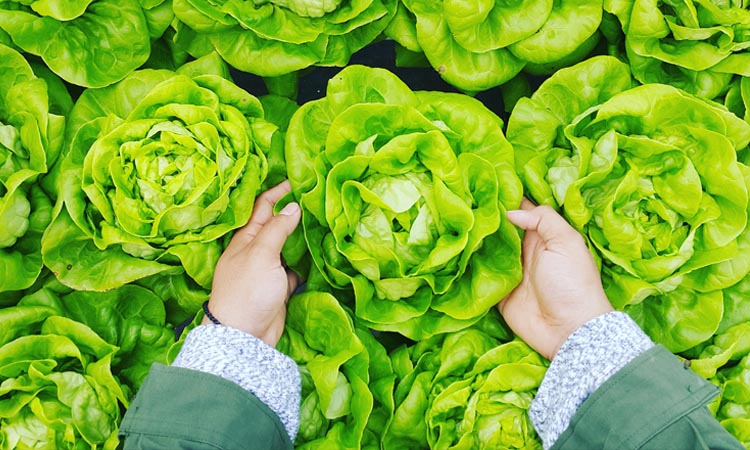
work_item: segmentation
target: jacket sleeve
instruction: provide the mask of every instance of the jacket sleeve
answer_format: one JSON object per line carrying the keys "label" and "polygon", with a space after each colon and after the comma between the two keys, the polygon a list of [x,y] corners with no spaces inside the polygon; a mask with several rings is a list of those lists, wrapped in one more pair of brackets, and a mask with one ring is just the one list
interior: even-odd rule
{"label": "jacket sleeve", "polygon": [[551,448],[557,450],[568,450],[586,448],[615,449],[732,449],[743,450],[743,446],[726,431],[711,415],[705,405],[718,394],[718,388],[699,377],[663,346],[656,346],[638,356],[599,387],[578,409],[567,428]]}
{"label": "jacket sleeve", "polygon": [[293,447],[286,429],[274,411],[252,394],[235,383],[214,375],[185,368],[154,365],[131,404],[120,428],[120,435],[125,438],[124,450],[145,449],[206,449],[291,450]]}
{"label": "jacket sleeve", "polygon": [[561,346],[554,357],[536,394],[529,411],[529,415],[537,432],[542,440],[544,450],[549,449],[569,425],[572,418],[583,402],[605,382],[639,355],[653,347],[654,343],[626,313],[614,311],[599,316],[587,322],[572,333]]}

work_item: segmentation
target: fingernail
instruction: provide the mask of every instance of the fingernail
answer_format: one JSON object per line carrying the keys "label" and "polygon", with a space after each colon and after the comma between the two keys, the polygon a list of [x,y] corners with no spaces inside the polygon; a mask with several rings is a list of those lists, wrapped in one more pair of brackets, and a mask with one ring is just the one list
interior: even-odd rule
{"label": "fingernail", "polygon": [[506,216],[510,222],[517,226],[524,221],[524,220],[528,212],[521,210],[510,210],[506,212]]}
{"label": "fingernail", "polygon": [[284,215],[289,216],[296,214],[300,209],[299,204],[295,202],[294,202],[287,204],[279,213],[280,215]]}

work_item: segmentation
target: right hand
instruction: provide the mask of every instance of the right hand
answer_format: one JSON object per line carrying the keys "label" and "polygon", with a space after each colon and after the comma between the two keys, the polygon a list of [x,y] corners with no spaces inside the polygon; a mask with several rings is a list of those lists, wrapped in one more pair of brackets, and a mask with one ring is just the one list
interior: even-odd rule
{"label": "right hand", "polygon": [[524,197],[520,210],[508,211],[507,216],[511,223],[525,230],[522,252],[523,276],[521,283],[504,299],[498,304],[498,308],[511,329],[529,345],[550,360],[571,333],[588,321],[613,309],[604,292],[599,272],[592,256],[581,235],[549,206],[536,206]]}
{"label": "right hand", "polygon": [[[273,211],[275,204],[292,189],[286,181],[261,194],[256,200],[250,220],[244,227],[238,229],[217,264],[208,308],[223,325],[238,329],[257,337],[272,347],[276,345],[284,329],[287,302],[300,281],[299,276],[284,266],[281,257],[281,250],[287,238],[297,226],[302,215],[298,203],[290,203],[274,217]],[[211,323],[205,317],[202,324]]]}

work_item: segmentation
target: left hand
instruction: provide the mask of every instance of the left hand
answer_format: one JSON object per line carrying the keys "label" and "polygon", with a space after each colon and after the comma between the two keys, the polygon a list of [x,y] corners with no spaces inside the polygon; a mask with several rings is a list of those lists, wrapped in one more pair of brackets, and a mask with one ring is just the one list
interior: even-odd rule
{"label": "left hand", "polygon": [[[271,346],[276,345],[284,329],[287,301],[299,282],[299,276],[282,265],[281,250],[287,238],[295,229],[301,219],[301,211],[298,203],[289,203],[277,216],[272,215],[275,203],[291,190],[290,183],[286,181],[263,193],[257,198],[251,218],[245,226],[237,230],[230,243],[218,261],[215,271],[209,305],[210,312],[224,325],[241,330],[259,338]],[[202,324],[210,324],[209,320],[204,318]]]}

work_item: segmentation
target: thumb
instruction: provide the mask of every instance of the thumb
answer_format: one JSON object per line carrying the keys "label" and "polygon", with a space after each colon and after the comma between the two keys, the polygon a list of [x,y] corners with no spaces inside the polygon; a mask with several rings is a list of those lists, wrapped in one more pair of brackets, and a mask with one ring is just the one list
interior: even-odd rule
{"label": "thumb", "polygon": [[544,205],[534,207],[530,209],[508,211],[507,216],[510,222],[526,231],[533,231],[537,233],[543,241],[547,242],[556,241],[565,241],[574,237],[580,237],[579,233],[559,214],[549,206]]}
{"label": "thumb", "polygon": [[252,241],[251,245],[256,249],[257,256],[262,261],[271,261],[279,258],[283,246],[286,240],[296,228],[301,218],[301,210],[299,204],[295,203],[289,203],[275,216],[267,221]]}

